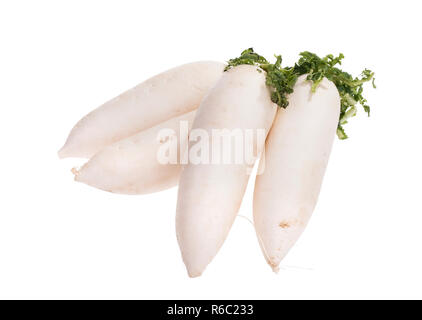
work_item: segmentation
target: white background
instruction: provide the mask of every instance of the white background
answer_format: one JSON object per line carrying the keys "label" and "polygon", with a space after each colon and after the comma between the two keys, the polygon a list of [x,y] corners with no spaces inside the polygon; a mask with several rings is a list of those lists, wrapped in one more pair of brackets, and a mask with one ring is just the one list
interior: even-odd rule
{"label": "white background", "polygon": [[[421,156],[422,90],[420,1],[213,1],[3,1],[0,5],[0,137],[1,141],[0,210],[0,298],[115,298],[144,299],[167,298],[175,299],[226,298],[280,299],[291,298],[422,298],[422,231]],[[177,188],[147,196],[125,196],[106,193],[75,182],[69,169],[81,161],[73,159],[59,161],[56,154],[74,123],[90,110],[154,74],[183,63],[198,60],[226,60],[238,55],[241,50],[251,46],[266,56],[282,52],[287,64],[294,61],[301,50],[309,50],[321,54],[343,52],[346,56],[344,68],[355,74],[365,67],[376,70],[377,90],[367,87],[367,96],[373,111],[369,120],[362,112],[345,127],[351,139],[335,142],[318,205],[306,231],[282,263],[282,269],[278,275],[273,274],[261,254],[252,225],[245,219],[237,219],[222,249],[201,278],[188,279],[175,238],[175,205]],[[251,217],[251,182],[239,214]]]}

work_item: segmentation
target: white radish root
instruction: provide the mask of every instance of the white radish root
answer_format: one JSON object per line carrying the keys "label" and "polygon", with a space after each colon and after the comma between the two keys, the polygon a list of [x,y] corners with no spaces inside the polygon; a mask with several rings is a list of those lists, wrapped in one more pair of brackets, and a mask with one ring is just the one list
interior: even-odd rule
{"label": "white radish root", "polygon": [[[180,178],[176,220],[177,237],[183,259],[190,277],[200,276],[219,250],[227,236],[239,209],[248,181],[248,164],[244,162],[236,164],[194,164],[190,162],[184,169]],[[241,65],[226,71],[201,104],[199,108],[192,127],[192,131],[198,128],[205,130],[211,137],[213,129],[263,129],[267,134],[275,115],[277,106],[271,102],[269,90],[265,83],[265,72],[259,72],[255,66]],[[264,143],[258,145],[255,139],[252,143],[255,150],[262,150]]]}
{"label": "white radish root", "polygon": [[317,201],[339,119],[340,105],[340,98],[337,89],[333,83],[325,79],[320,84],[315,93],[311,93],[311,82],[306,80],[306,76],[300,76],[294,88],[294,92],[289,96],[289,107],[279,110],[266,142],[265,155],[265,168],[262,174],[257,176],[255,185],[253,206],[255,227],[261,247],[269,265],[277,272],[281,261],[285,256],[304,230],[310,218]]}
{"label": "white radish root", "polygon": [[95,154],[104,147],[167,120],[191,111],[197,108],[205,95],[220,77],[224,68],[224,63],[209,61],[202,61],[187,64],[174,68],[153,77],[99,107],[80,120],[71,131],[65,144],[58,153],[60,158],[71,157],[89,158]]}
{"label": "white radish root", "polygon": [[180,147],[187,143],[188,134],[180,136],[180,125],[184,120],[188,130],[192,124],[196,111],[191,112],[169,120],[165,122],[110,145],[106,147],[99,152],[80,169],[74,169],[75,180],[106,191],[123,194],[145,194],[160,191],[177,185],[182,168],[179,162],[175,163],[161,164],[156,157],[163,142],[159,138],[159,133],[163,130],[171,130],[175,133],[171,138],[176,141],[179,155],[185,150],[180,150]]}

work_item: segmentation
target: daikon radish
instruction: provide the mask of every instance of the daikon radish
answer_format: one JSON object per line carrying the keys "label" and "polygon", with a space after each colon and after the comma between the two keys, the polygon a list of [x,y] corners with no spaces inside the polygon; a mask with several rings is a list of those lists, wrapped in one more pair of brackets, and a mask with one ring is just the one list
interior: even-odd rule
{"label": "daikon radish", "polygon": [[341,139],[347,139],[343,126],[352,117],[356,115],[356,106],[360,103],[369,116],[370,109],[363,95],[363,83],[371,80],[374,87],[374,73],[366,68],[359,78],[354,78],[349,74],[335,67],[344,57],[341,53],[337,58],[330,54],[321,59],[316,54],[309,52],[301,52],[301,57],[293,68],[289,68],[298,78],[286,108],[279,110],[266,142],[265,160],[261,161],[265,168],[262,174],[257,176],[255,184],[253,209],[256,232],[264,255],[269,265],[277,273],[281,261],[299,237],[308,223],[317,201],[335,134]]}
{"label": "daikon radish", "polygon": [[326,79],[321,82],[315,93],[311,92],[312,83],[306,80],[306,76],[300,76],[289,99],[289,107],[279,110],[271,130],[267,138],[265,152],[265,168],[262,174],[257,176],[255,185],[253,206],[255,227],[263,251],[269,265],[277,272],[280,262],[298,238],[306,226],[316,203],[333,141],[337,128],[340,111],[340,98],[335,85]]}
{"label": "daikon radish", "polygon": [[65,144],[59,152],[60,158],[71,157],[90,157],[106,146],[167,120],[191,111],[197,108],[204,96],[220,77],[224,67],[223,63],[210,61],[203,61],[186,64],[169,70],[153,77],[99,107],[80,120],[71,131]]}
{"label": "daikon radish", "polygon": [[[180,157],[185,151],[183,147],[187,142],[188,130],[192,124],[196,110],[172,119],[105,147],[90,160],[80,169],[74,169],[75,180],[106,191],[124,194],[143,194],[157,192],[177,185],[181,171]],[[176,143],[177,159],[172,163],[163,163],[158,160],[160,148],[169,152],[173,145],[165,147],[163,143]],[[186,132],[181,132],[180,124],[185,125]]]}
{"label": "daikon radish", "polygon": [[[176,232],[183,259],[190,277],[200,276],[206,267],[217,253],[226,238],[236,216],[242,200],[248,180],[248,164],[244,162],[225,164],[205,163],[195,164],[191,161],[184,169],[181,175],[179,186],[176,221]],[[261,129],[267,133],[271,125],[276,112],[277,105],[272,103],[270,90],[266,85],[265,73],[255,66],[239,65],[225,72],[217,83],[200,105],[192,127],[192,133],[196,129],[202,129],[211,136],[214,129],[250,129],[254,130]],[[253,142],[255,150],[262,150],[263,144],[258,146],[256,138]]]}

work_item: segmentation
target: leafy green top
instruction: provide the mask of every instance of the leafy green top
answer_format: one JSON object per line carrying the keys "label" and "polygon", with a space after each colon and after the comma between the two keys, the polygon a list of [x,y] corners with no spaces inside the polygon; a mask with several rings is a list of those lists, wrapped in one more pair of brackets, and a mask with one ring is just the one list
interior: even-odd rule
{"label": "leafy green top", "polygon": [[313,81],[312,92],[315,92],[319,84],[324,77],[333,82],[337,87],[341,100],[340,116],[337,130],[337,134],[340,139],[346,139],[347,136],[342,125],[346,124],[348,119],[356,115],[357,110],[356,105],[360,103],[369,117],[370,113],[370,108],[362,94],[363,92],[363,84],[371,80],[374,88],[376,88],[374,81],[374,72],[367,69],[363,70],[360,77],[353,78],[350,74],[339,69],[335,65],[340,64],[345,55],[341,54],[337,58],[330,54],[321,59],[316,54],[307,51],[300,53],[300,60],[295,64],[294,69],[297,75],[307,74],[307,80]]}
{"label": "leafy green top", "polygon": [[300,75],[307,74],[307,79],[313,82],[311,91],[315,92],[318,86],[324,77],[333,82],[336,86],[340,94],[341,102],[340,116],[337,130],[337,134],[340,139],[346,139],[347,136],[343,128],[348,119],[356,115],[357,110],[356,105],[360,103],[369,117],[371,108],[367,105],[367,101],[363,96],[363,84],[371,80],[374,88],[376,87],[374,83],[374,73],[366,68],[362,73],[360,77],[353,78],[350,74],[339,69],[335,65],[340,64],[345,55],[341,54],[337,58],[330,54],[321,59],[315,54],[307,51],[300,53],[300,58],[294,67],[281,67],[282,59],[280,55],[276,56],[276,62],[272,64],[249,48],[241,53],[240,57],[229,60],[224,71],[241,64],[255,65],[266,72],[266,84],[272,89],[271,98],[273,102],[284,108],[288,107],[288,94],[292,93],[297,79]]}
{"label": "leafy green top", "polygon": [[273,64],[269,63],[266,59],[253,51],[253,47],[243,51],[239,57],[234,59],[229,60],[225,70],[226,71],[233,67],[243,64],[251,65],[255,65],[266,72],[266,83],[271,89],[271,100],[282,108],[286,108],[288,105],[287,95],[293,92],[293,87],[298,76],[294,74],[293,68],[281,68],[282,59],[280,55],[276,57],[276,62]]}

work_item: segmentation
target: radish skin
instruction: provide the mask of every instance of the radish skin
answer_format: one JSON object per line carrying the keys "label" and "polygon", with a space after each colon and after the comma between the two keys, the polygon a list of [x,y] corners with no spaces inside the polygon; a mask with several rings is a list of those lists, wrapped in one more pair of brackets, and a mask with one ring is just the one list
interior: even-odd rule
{"label": "radish skin", "polygon": [[[200,276],[222,245],[234,221],[240,206],[247,184],[249,176],[247,163],[231,164],[194,164],[190,162],[184,169],[180,177],[176,219],[176,229],[177,237],[183,259],[190,277]],[[277,108],[275,104],[271,102],[269,90],[265,83],[265,72],[258,72],[257,67],[248,65],[241,65],[226,71],[201,104],[191,130],[198,128],[205,130],[210,136],[213,129],[265,129],[265,136],[273,121]],[[256,139],[253,143],[255,150],[262,150],[264,142],[259,146]]]}
{"label": "radish skin", "polygon": [[256,178],[253,207],[255,228],[263,252],[269,265],[277,272],[281,261],[302,233],[310,218],[317,201],[339,119],[340,107],[340,99],[338,91],[333,83],[324,78],[314,93],[311,92],[311,82],[306,80],[306,75],[299,78],[289,99],[289,107],[278,111],[271,130],[267,138],[265,152],[265,171]]}
{"label": "radish skin", "polygon": [[153,77],[97,108],[80,120],[71,131],[64,146],[58,153],[60,158],[71,157],[89,158],[106,146],[167,120],[191,111],[197,108],[204,96],[220,77],[224,68],[224,63],[210,61],[201,61],[187,64],[174,68]]}
{"label": "radish skin", "polygon": [[73,169],[76,181],[85,183],[93,187],[114,193],[127,194],[144,194],[156,192],[176,186],[178,182],[182,168],[179,163],[173,164],[161,164],[157,158],[157,154],[163,142],[159,140],[159,135],[160,131],[169,129],[174,131],[172,138],[176,138],[178,143],[178,153],[181,154],[180,146],[187,143],[187,131],[185,136],[180,136],[180,125],[181,121],[186,121],[189,129],[192,124],[196,110],[183,115],[169,120],[165,122],[110,145],[106,147],[99,152],[80,169]]}

